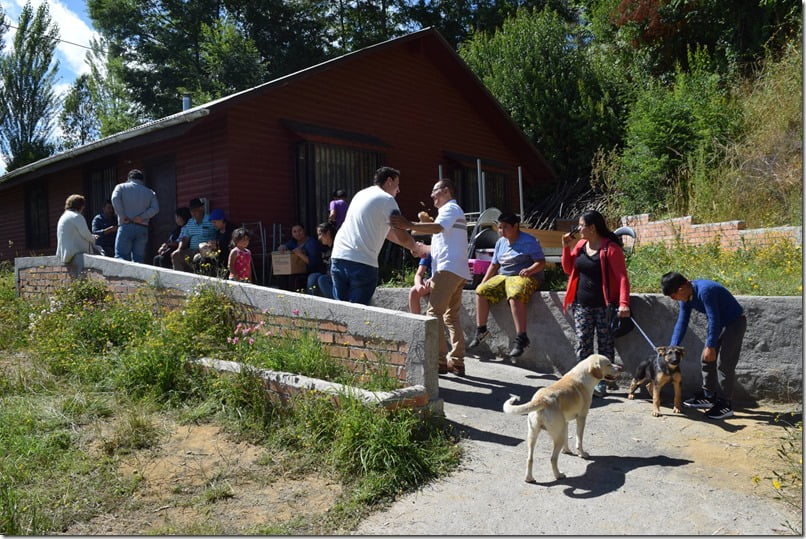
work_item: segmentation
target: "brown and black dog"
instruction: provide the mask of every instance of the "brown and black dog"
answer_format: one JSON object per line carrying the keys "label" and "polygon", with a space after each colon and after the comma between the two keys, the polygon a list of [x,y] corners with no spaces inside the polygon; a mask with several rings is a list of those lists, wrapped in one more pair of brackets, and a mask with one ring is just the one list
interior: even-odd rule
{"label": "brown and black dog", "polygon": [[677,346],[660,346],[656,348],[657,355],[640,363],[636,369],[628,393],[628,399],[634,399],[634,394],[642,385],[647,384],[647,389],[652,395],[653,402],[652,415],[656,417],[660,416],[660,392],[662,387],[671,381],[674,387],[674,400],[673,413],[680,413],[682,406],[682,374],[679,367],[681,361],[685,353],[685,348]]}

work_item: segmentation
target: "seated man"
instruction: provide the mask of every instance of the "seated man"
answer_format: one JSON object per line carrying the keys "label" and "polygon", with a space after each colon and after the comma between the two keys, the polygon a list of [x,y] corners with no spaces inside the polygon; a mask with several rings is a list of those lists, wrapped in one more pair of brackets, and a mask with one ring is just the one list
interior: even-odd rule
{"label": "seated man", "polygon": [[171,256],[172,266],[174,270],[193,272],[192,262],[194,257],[199,251],[199,244],[210,241],[215,238],[216,229],[210,221],[209,215],[205,213],[204,205],[200,199],[195,198],[190,201],[189,207],[191,215],[191,219],[187,222],[183,228],[178,247],[172,252]]}
{"label": "seated man", "polygon": [[532,296],[539,288],[544,278],[545,257],[539,242],[536,238],[519,230],[519,219],[514,213],[502,213],[498,219],[498,231],[501,236],[496,243],[491,263],[481,282],[476,289],[476,308],[477,331],[468,348],[474,348],[490,336],[486,326],[490,303],[496,303],[505,297],[509,302],[517,335],[513,346],[508,355],[511,358],[520,357],[530,342],[526,332],[526,320],[527,304]]}
{"label": "seated man", "polygon": [[409,302],[410,312],[414,314],[421,314],[421,299],[429,295],[431,291],[430,285],[431,283],[430,276],[431,272],[432,258],[429,253],[427,256],[421,257],[414,278],[414,283],[409,292]]}
{"label": "seated man", "polygon": [[196,272],[207,275],[214,276],[225,276],[230,248],[230,244],[234,227],[225,217],[224,211],[220,209],[213,209],[209,214],[209,221],[214,226],[215,232],[215,238],[200,245],[199,248],[200,252],[193,258],[193,265]]}

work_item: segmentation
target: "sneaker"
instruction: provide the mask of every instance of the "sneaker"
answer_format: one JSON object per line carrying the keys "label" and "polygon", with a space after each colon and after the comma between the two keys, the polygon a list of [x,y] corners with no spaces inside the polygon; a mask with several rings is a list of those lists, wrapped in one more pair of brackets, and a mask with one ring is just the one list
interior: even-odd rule
{"label": "sneaker", "polygon": [[603,397],[607,395],[607,383],[605,380],[601,380],[594,388],[593,395],[597,397]]}
{"label": "sneaker", "polygon": [[699,391],[695,396],[684,401],[683,405],[689,408],[704,409],[708,409],[712,408],[715,404],[714,398],[708,397],[703,391]]}
{"label": "sneaker", "polygon": [[490,337],[490,331],[486,330],[482,332],[477,332],[473,339],[467,346],[468,349],[474,348],[486,340]]}
{"label": "sneaker", "polygon": [[710,419],[721,419],[731,417],[734,415],[731,405],[725,401],[717,400],[713,407],[708,410],[704,415]]}
{"label": "sneaker", "polygon": [[615,380],[605,380],[607,388],[607,389],[612,390],[620,390],[617,380],[613,379]]}
{"label": "sneaker", "polygon": [[517,336],[513,345],[513,346],[508,355],[511,358],[519,357],[524,353],[524,349],[529,346],[530,340],[524,335],[523,337]]}

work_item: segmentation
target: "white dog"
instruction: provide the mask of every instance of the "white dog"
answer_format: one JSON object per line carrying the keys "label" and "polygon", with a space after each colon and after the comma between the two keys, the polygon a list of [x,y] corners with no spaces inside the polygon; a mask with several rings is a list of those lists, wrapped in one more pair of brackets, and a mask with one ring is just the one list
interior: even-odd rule
{"label": "white dog", "polygon": [[534,446],[540,430],[546,430],[554,443],[551,459],[552,470],[555,478],[560,479],[566,476],[559,471],[557,463],[560,450],[568,454],[573,454],[568,445],[568,421],[575,419],[577,428],[576,447],[577,455],[583,457],[589,456],[584,451],[582,442],[586,419],[592,401],[593,391],[597,383],[603,379],[613,380],[615,374],[621,371],[621,367],[613,363],[605,356],[593,354],[575,366],[559,380],[548,386],[540,389],[536,392],[530,402],[522,405],[514,405],[519,399],[516,395],[505,402],[503,409],[505,413],[512,414],[528,415],[527,458],[526,482],[534,482],[532,471]]}

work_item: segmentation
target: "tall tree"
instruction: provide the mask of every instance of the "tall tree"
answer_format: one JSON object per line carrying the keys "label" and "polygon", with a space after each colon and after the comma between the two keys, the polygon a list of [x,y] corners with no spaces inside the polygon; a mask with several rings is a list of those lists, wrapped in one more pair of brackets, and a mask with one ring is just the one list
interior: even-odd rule
{"label": "tall tree", "polygon": [[83,74],[76,79],[64,99],[59,121],[62,133],[62,146],[67,149],[73,148],[87,143],[98,138],[100,127],[91,93],[89,86],[89,75]]}
{"label": "tall tree", "polygon": [[735,69],[747,74],[768,50],[782,50],[785,44],[802,26],[802,4],[791,0],[734,0],[727,4],[722,0],[584,0],[587,9],[596,20],[596,25],[601,32],[598,37],[606,39],[614,46],[619,48],[645,75],[663,76],[672,81],[677,65],[687,69],[688,53],[696,48],[704,48],[710,51],[718,69],[724,73]]}
{"label": "tall tree", "polygon": [[99,124],[100,137],[105,137],[136,126],[147,120],[142,106],[134,101],[124,83],[121,74],[123,72],[122,59],[114,56],[108,52],[109,44],[102,38],[98,40],[94,39],[90,42],[91,49],[86,56],[86,61],[90,67],[90,76],[88,80],[88,86],[93,104],[93,109]]}
{"label": "tall tree", "polygon": [[435,27],[454,48],[471,38],[474,33],[479,32],[492,33],[499,29],[505,20],[515,15],[520,8],[536,9],[551,8],[565,20],[571,22],[576,20],[576,11],[567,0],[408,0],[402,9],[404,17],[409,23],[410,27]]}
{"label": "tall tree", "polygon": [[8,171],[51,155],[55,149],[51,139],[59,105],[53,86],[58,68],[58,61],[54,61],[54,53],[59,37],[58,27],[51,19],[47,3],[42,3],[34,13],[30,1],[22,8],[13,42],[13,49],[0,58],[0,78],[2,85],[0,92],[0,146]]}
{"label": "tall tree", "polygon": [[293,2],[282,0],[225,0],[226,8],[238,22],[239,26],[254,42],[268,71],[267,78],[275,78],[319,63],[330,57],[337,48],[336,43],[338,39],[333,4],[339,0],[297,0]]}
{"label": "tall tree", "polygon": [[572,182],[589,174],[593,156],[599,147],[612,148],[621,138],[621,126],[618,119],[621,109],[618,93],[590,60],[585,45],[591,40],[578,25],[569,24],[553,10],[546,8],[541,11],[521,9],[516,16],[504,22],[500,30],[493,34],[478,33],[460,49],[460,54],[521,128],[552,164],[562,180]]}
{"label": "tall tree", "polygon": [[226,21],[227,12],[220,0],[154,0],[146,2],[107,0],[88,0],[89,13],[100,33],[108,40],[112,57],[122,59],[120,76],[136,101],[141,103],[150,117],[161,117],[177,112],[180,108],[180,93],[188,92],[198,101],[214,98],[249,87],[262,80],[262,68],[259,62],[251,72],[240,68],[231,70],[223,66],[243,66],[258,61],[249,37],[242,37],[242,28],[235,33]]}

